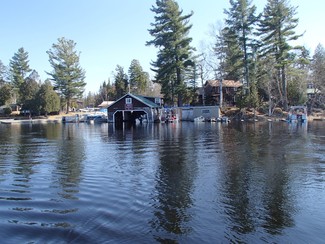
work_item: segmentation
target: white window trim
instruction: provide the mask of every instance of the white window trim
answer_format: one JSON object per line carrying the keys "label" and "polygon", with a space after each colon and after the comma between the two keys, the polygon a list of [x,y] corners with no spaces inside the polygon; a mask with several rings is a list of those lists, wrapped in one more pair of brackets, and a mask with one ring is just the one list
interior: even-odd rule
{"label": "white window trim", "polygon": [[125,101],[126,104],[132,104],[132,98],[126,98]]}

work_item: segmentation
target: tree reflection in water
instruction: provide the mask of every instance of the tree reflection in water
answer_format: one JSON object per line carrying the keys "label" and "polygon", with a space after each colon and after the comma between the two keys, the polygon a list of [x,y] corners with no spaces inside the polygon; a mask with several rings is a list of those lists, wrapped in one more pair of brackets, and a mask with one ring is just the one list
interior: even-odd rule
{"label": "tree reflection in water", "polygon": [[174,243],[179,237],[192,231],[192,228],[187,224],[191,219],[191,214],[187,211],[193,205],[192,194],[197,168],[195,157],[195,150],[193,150],[193,145],[187,145],[190,140],[181,139],[182,130],[178,127],[182,125],[171,124],[167,124],[163,135],[161,135],[161,141],[159,146],[160,164],[156,174],[156,194],[154,197],[154,218],[151,222],[152,228],[157,232],[155,236],[156,240],[160,242],[167,242]]}
{"label": "tree reflection in water", "polygon": [[[294,206],[288,178],[288,165],[283,156],[285,153],[285,134],[282,138],[277,136],[277,139],[271,138],[274,133],[270,133],[273,127],[267,128],[268,124],[246,124],[233,127],[229,129],[228,137],[223,138],[223,143],[225,150],[224,160],[225,172],[223,188],[223,192],[226,215],[228,217],[229,231],[226,231],[226,238],[230,240],[242,240],[244,235],[249,233],[258,231],[259,228],[265,228],[268,233],[273,234],[280,234],[282,230],[293,225],[293,218]],[[283,130],[278,133],[286,133]],[[284,142],[276,141],[280,139]]]}
{"label": "tree reflection in water", "polygon": [[62,124],[62,137],[58,142],[57,153],[58,157],[57,159],[56,170],[52,173],[56,174],[55,179],[59,179],[60,186],[62,189],[61,197],[68,199],[76,199],[75,195],[78,191],[78,186],[80,182],[80,178],[83,167],[83,162],[85,158],[85,151],[84,139],[79,136],[78,131],[78,124]]}

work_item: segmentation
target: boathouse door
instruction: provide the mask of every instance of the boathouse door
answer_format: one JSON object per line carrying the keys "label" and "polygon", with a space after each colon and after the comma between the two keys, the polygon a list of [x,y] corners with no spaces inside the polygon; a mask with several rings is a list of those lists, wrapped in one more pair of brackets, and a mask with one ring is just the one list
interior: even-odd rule
{"label": "boathouse door", "polygon": [[113,117],[113,121],[116,123],[121,124],[124,122],[133,123],[145,121],[148,121],[148,115],[146,111],[142,110],[118,110],[114,113]]}

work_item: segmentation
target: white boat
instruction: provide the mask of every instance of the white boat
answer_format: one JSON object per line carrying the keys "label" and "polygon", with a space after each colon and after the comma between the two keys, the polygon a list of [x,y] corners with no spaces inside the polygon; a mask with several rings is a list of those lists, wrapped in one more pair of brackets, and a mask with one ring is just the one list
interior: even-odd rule
{"label": "white boat", "polygon": [[220,117],[216,120],[219,122],[226,123],[230,122],[229,118],[225,116],[221,117]]}
{"label": "white boat", "polygon": [[194,122],[205,122],[206,121],[204,117],[203,116],[199,116],[199,117],[194,118]]}
{"label": "white boat", "polygon": [[86,117],[86,122],[89,123],[102,123],[107,122],[107,115],[105,113],[99,112],[94,112],[96,113],[88,114]]}
{"label": "white boat", "polygon": [[307,122],[308,117],[307,116],[307,110],[306,106],[291,106],[288,114],[287,121],[290,122],[303,122],[301,123]]}

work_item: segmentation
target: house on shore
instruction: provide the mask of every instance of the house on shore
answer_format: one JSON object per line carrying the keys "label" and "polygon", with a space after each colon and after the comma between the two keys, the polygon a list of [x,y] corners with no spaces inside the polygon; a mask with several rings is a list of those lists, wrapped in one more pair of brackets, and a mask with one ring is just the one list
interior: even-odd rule
{"label": "house on shore", "polygon": [[219,88],[222,88],[222,104],[227,105],[233,106],[236,105],[236,95],[237,91],[244,85],[239,81],[231,80],[222,80],[222,82],[219,81],[221,80],[207,80],[204,86],[200,89],[199,94],[199,100],[202,105],[203,103],[203,99],[205,100],[205,104],[208,105],[219,105],[220,103],[220,93],[221,89]]}
{"label": "house on shore", "polygon": [[108,122],[113,123],[121,123],[126,122],[135,123],[136,121],[143,122],[160,122],[160,119],[162,107],[162,99],[158,97],[149,97],[131,94],[132,93],[127,93],[116,101],[111,104],[107,107]]}
{"label": "house on shore", "polygon": [[17,104],[8,104],[10,105],[6,105],[0,106],[0,114],[5,114],[5,110],[6,108],[10,108],[11,110],[11,115],[18,115],[22,112],[20,112],[21,106]]}

